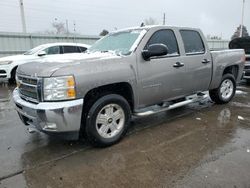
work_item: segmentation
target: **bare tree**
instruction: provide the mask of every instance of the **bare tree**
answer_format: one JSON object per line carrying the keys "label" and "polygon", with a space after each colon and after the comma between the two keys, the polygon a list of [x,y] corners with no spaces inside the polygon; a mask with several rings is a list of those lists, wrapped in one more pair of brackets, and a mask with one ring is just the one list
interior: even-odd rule
{"label": "bare tree", "polygon": [[109,31],[105,29],[103,29],[101,33],[98,35],[103,36],[105,36],[109,34]]}
{"label": "bare tree", "polygon": [[56,31],[54,32],[57,34],[66,34],[67,32],[66,27],[65,29],[65,24],[62,22],[54,22],[53,21],[52,26]]}
{"label": "bare tree", "polygon": [[145,24],[143,25],[155,25],[159,24],[157,20],[151,17],[150,17],[146,19],[145,19],[143,23]]}

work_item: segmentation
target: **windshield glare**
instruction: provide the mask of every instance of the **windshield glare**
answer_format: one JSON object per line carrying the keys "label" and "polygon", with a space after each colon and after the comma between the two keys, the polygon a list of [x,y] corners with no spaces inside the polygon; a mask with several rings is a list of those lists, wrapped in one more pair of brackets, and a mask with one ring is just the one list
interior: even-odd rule
{"label": "windshield glare", "polygon": [[107,52],[112,51],[116,53],[116,54],[129,55],[133,51],[133,47],[143,30],[142,29],[138,29],[138,30],[125,31],[114,33],[111,34],[103,38],[90,47],[88,51],[91,52]]}
{"label": "windshield glare", "polygon": [[26,55],[32,55],[41,50],[44,46],[38,46],[30,50],[29,50],[23,54]]}

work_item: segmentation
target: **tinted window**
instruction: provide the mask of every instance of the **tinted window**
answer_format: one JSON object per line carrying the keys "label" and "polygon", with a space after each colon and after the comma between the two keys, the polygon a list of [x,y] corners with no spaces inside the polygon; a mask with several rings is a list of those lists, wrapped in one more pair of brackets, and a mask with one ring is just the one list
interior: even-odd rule
{"label": "tinted window", "polygon": [[87,48],[83,47],[78,47],[80,52],[84,52],[88,49]]}
{"label": "tinted window", "polygon": [[155,32],[150,39],[147,44],[146,49],[149,45],[156,44],[164,44],[168,47],[169,51],[169,54],[167,55],[178,55],[179,53],[177,41],[174,32],[171,30],[161,30],[156,32]]}
{"label": "tinted window", "polygon": [[192,54],[203,53],[205,52],[205,48],[201,37],[199,33],[195,31],[181,30],[183,31],[180,31],[184,44],[186,54]]}
{"label": "tinted window", "polygon": [[60,54],[60,47],[58,46],[52,46],[54,47],[50,47],[44,50],[45,51],[47,55]]}
{"label": "tinted window", "polygon": [[79,53],[79,50],[77,46],[63,46],[63,52],[66,53]]}

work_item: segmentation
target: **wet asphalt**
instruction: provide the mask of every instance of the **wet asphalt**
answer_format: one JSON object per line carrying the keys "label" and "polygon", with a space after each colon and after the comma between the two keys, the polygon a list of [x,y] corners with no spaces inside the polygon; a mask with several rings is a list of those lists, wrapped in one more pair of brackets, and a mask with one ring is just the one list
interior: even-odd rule
{"label": "wet asphalt", "polygon": [[186,187],[250,187],[250,85],[243,83],[238,87],[236,96],[232,102],[226,105],[214,105],[209,99],[178,109],[143,118],[134,118],[131,123],[131,127],[126,137],[117,145],[103,149],[93,148],[83,141],[64,141],[49,137],[41,133],[30,134],[19,119],[15,111],[11,95],[14,87],[0,81],[0,188],[18,188],[29,187],[34,188],[75,187],[79,188],[84,187]]}

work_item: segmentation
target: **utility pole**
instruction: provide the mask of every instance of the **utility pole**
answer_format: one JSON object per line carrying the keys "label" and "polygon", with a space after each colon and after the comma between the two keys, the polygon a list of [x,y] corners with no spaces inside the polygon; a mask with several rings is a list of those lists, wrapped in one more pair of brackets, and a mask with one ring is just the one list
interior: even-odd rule
{"label": "utility pole", "polygon": [[67,36],[69,34],[68,21],[68,19],[66,19],[66,28]]}
{"label": "utility pole", "polygon": [[74,41],[76,44],[76,22],[75,21],[73,22],[74,28]]}
{"label": "utility pole", "polygon": [[26,33],[26,24],[25,20],[24,7],[23,0],[19,0],[20,4],[21,19],[22,25],[22,29],[23,33]]}
{"label": "utility pole", "polygon": [[167,24],[166,23],[166,14],[164,12],[163,19],[163,25]]}
{"label": "utility pole", "polygon": [[240,30],[241,34],[240,32],[240,37],[243,37],[243,32],[244,18],[244,14],[245,4],[245,0],[243,0],[242,13],[242,17],[241,28],[241,32]]}

